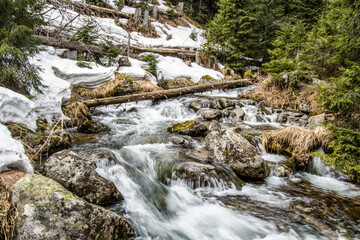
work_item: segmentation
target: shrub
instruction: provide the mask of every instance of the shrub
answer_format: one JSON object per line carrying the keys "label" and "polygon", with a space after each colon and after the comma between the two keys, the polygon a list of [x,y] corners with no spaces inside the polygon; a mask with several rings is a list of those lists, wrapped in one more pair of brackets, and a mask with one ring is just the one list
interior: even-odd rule
{"label": "shrub", "polygon": [[157,70],[156,65],[158,62],[157,58],[159,58],[156,55],[152,54],[148,54],[144,56],[140,59],[140,60],[148,63],[149,67],[148,67],[147,71],[156,77],[157,75]]}

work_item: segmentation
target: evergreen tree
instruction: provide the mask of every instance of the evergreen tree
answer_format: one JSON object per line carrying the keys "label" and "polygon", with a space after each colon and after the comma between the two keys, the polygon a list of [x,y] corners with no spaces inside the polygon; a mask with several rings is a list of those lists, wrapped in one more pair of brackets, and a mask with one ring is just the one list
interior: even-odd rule
{"label": "evergreen tree", "polygon": [[219,10],[217,14],[208,26],[208,31],[207,42],[204,46],[205,51],[227,62],[235,70],[241,70],[242,66],[241,59],[244,57],[250,57],[254,56],[253,52],[257,40],[253,36],[253,32],[251,26],[255,20],[247,9],[248,0],[219,0]]}
{"label": "evergreen tree", "polygon": [[36,53],[39,42],[35,41],[33,29],[35,25],[41,25],[43,22],[39,14],[42,8],[42,4],[37,0],[0,0],[0,83],[5,86],[13,90],[23,93],[28,93],[28,90],[32,87],[39,91],[41,84],[37,73],[37,69],[28,62],[28,57]]}
{"label": "evergreen tree", "polygon": [[320,89],[322,94],[319,100],[323,103],[323,107],[335,115],[336,119],[332,121],[328,121],[328,126],[335,138],[332,144],[334,150],[332,154],[325,156],[329,163],[343,171],[350,173],[350,176],[360,182],[360,117],[360,65],[356,64],[347,69],[343,68],[341,69],[342,75],[340,78],[335,78],[327,85],[321,85]]}

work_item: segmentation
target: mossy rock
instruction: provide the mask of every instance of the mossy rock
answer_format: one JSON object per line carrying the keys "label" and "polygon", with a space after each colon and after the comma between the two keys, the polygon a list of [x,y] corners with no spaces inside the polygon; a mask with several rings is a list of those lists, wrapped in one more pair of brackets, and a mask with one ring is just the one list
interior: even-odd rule
{"label": "mossy rock", "polygon": [[135,236],[134,230],[126,219],[104,208],[89,203],[67,190],[55,181],[40,175],[28,174],[15,183],[11,190],[12,196],[12,202],[16,208],[17,214],[16,223],[16,239],[111,239],[128,239]]}
{"label": "mossy rock", "polygon": [[205,124],[202,123],[197,121],[191,120],[192,121],[181,122],[183,123],[178,123],[168,128],[167,130],[172,133],[177,133],[185,135],[187,135],[195,137],[201,137],[205,136],[208,129]]}

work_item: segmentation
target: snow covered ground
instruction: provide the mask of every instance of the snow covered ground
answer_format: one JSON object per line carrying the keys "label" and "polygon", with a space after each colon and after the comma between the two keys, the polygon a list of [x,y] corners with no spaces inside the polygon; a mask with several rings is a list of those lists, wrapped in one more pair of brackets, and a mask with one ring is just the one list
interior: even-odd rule
{"label": "snow covered ground", "polygon": [[[114,44],[127,44],[128,40],[128,34],[126,30],[115,24],[114,19],[107,18],[93,17],[82,15],[77,18],[78,13],[68,9],[63,9],[60,11],[57,9],[51,9],[53,5],[48,5],[47,12],[44,16],[49,23],[48,28],[53,29],[67,25],[64,30],[70,34],[75,35],[77,31],[90,22],[96,24],[96,31],[99,36],[98,41],[99,43],[107,38],[111,39]],[[189,23],[189,27],[181,27],[183,26],[173,27],[167,24],[163,24],[159,22],[152,22],[151,24],[155,27],[156,31],[159,36],[158,38],[152,38],[144,37],[140,32],[131,32],[131,44],[140,47],[146,47],[155,48],[159,47],[166,48],[179,48],[200,49],[202,44],[205,42],[205,30],[197,28]],[[133,8],[123,7],[124,11],[129,12],[133,12]],[[126,23],[128,19],[118,19],[122,23]],[[164,8],[168,8],[164,4]],[[76,19],[71,22],[74,17]]]}
{"label": "snow covered ground", "polygon": [[12,169],[17,169],[24,172],[33,173],[33,169],[28,158],[25,154],[24,148],[22,144],[18,141],[12,138],[11,134],[5,125],[0,124],[0,143],[1,141],[0,148],[0,173]]}
{"label": "snow covered ground", "polygon": [[[34,111],[35,107],[35,103],[30,100],[24,96],[20,94],[6,88],[0,86],[0,121],[5,122],[13,122],[17,123],[22,124],[28,127],[29,129],[36,130],[36,124],[37,116]],[[4,142],[0,141],[1,145]]]}

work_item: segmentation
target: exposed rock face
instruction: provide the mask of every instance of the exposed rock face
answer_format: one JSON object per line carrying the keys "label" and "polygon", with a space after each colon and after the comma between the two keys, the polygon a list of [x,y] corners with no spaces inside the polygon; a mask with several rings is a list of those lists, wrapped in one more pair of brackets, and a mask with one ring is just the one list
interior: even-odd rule
{"label": "exposed rock face", "polygon": [[263,179],[269,175],[270,169],[266,161],[263,160],[260,155],[257,154],[256,148],[252,145],[242,136],[236,132],[234,128],[229,128],[224,131],[221,135],[217,132],[212,132],[206,136],[205,141],[205,147],[209,149],[214,151],[215,156],[219,161],[223,162],[227,165],[240,177],[252,179]]}
{"label": "exposed rock face", "polygon": [[58,183],[40,175],[29,174],[16,182],[12,189],[12,201],[17,210],[16,227],[16,239],[115,239],[127,239],[135,236],[134,230],[126,219],[104,208],[88,203],[64,188]]}
{"label": "exposed rock face", "polygon": [[217,187],[223,184],[229,187],[233,186],[240,187],[242,184],[241,180],[236,178],[235,176],[232,176],[231,172],[225,171],[224,169],[220,168],[207,164],[200,163],[194,162],[185,162],[177,164],[173,168],[173,172],[177,178],[185,180],[191,188],[208,187]]}
{"label": "exposed rock face", "polygon": [[201,115],[201,117],[207,120],[209,120],[218,119],[222,117],[222,111],[221,111],[217,109],[203,109],[199,110],[197,114]]}
{"label": "exposed rock face", "polygon": [[219,122],[215,120],[213,120],[210,125],[209,127],[209,131],[219,131],[221,130],[221,126]]}
{"label": "exposed rock face", "polygon": [[109,127],[104,124],[100,123],[101,122],[96,122],[92,120],[88,120],[84,122],[81,122],[77,127],[77,131],[81,133],[96,133],[107,132],[111,130]]}
{"label": "exposed rock face", "polygon": [[187,135],[195,137],[200,137],[205,136],[208,129],[205,124],[202,123],[197,121],[191,120],[193,121],[188,121],[181,123],[176,124],[168,128],[167,130],[172,133],[177,133],[185,135]]}
{"label": "exposed rock face", "polygon": [[185,155],[185,156],[188,160],[195,161],[201,163],[213,163],[213,153],[204,149],[192,149],[188,151],[187,151]]}
{"label": "exposed rock face", "polygon": [[105,205],[117,202],[124,199],[119,191],[118,191],[113,183],[101,177],[91,165],[91,163],[81,158],[75,153],[68,150],[65,150],[54,154],[48,159],[45,165],[46,176],[56,181],[77,195],[92,203]]}
{"label": "exposed rock face", "polygon": [[97,149],[80,155],[82,159],[88,162],[95,168],[97,163],[99,163],[104,160],[106,160],[110,162],[115,162],[117,158],[113,152],[107,149]]}

